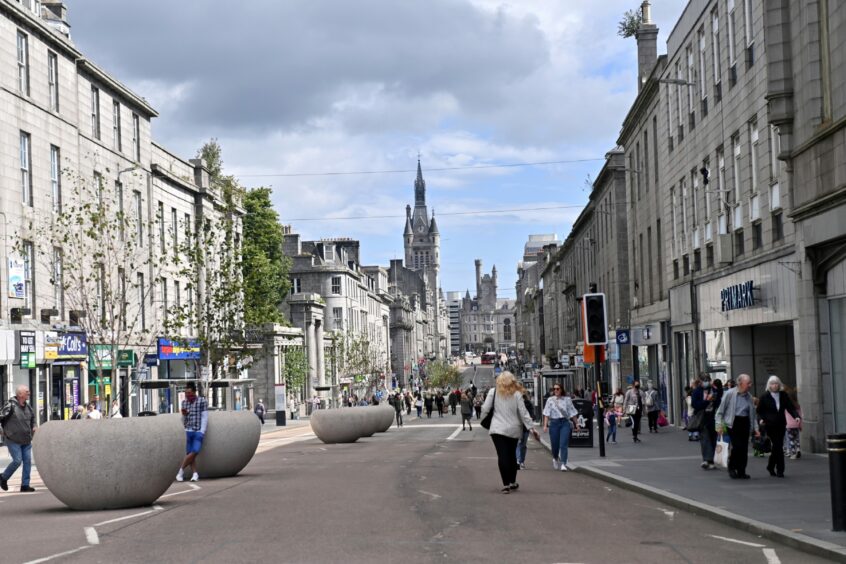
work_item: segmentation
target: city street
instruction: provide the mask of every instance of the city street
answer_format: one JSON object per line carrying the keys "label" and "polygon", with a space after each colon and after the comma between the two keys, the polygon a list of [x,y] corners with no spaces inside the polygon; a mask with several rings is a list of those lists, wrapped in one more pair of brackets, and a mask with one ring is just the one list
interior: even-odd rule
{"label": "city street", "polygon": [[486,432],[475,424],[472,432],[460,430],[458,415],[441,418],[413,419],[404,427],[350,444],[324,445],[313,437],[306,426],[264,434],[256,457],[238,478],[176,484],[151,508],[101,512],[71,512],[44,489],[31,495],[6,494],[1,497],[3,562],[41,562],[51,558],[62,562],[342,562],[438,562],[447,560],[513,562],[823,562],[815,558],[703,518],[666,507],[657,502],[576,473],[553,472],[547,451],[531,441],[527,469],[519,474],[520,490],[510,495],[501,495],[494,451]]}

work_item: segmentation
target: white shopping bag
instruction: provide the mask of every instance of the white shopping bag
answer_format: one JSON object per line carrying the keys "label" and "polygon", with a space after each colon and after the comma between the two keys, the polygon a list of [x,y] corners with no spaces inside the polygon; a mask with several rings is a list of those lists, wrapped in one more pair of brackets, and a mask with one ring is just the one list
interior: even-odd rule
{"label": "white shopping bag", "polygon": [[714,462],[715,466],[727,469],[729,456],[730,444],[728,437],[721,434],[719,434],[715,449]]}

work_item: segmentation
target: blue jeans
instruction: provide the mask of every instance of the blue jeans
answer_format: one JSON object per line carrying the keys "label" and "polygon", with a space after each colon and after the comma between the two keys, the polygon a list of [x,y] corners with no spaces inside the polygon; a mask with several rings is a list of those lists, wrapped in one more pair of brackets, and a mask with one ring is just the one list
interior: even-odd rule
{"label": "blue jeans", "polygon": [[550,440],[553,458],[559,460],[562,464],[566,464],[568,460],[568,450],[569,442],[572,430],[571,424],[568,419],[561,418],[557,419],[551,419],[549,423]]}
{"label": "blue jeans", "polygon": [[527,451],[527,444],[529,433],[529,431],[524,429],[522,436],[517,446],[516,453],[516,458],[519,465],[525,462]]}
{"label": "blue jeans", "polygon": [[21,445],[6,438],[6,444],[11,457],[12,461],[7,467],[2,474],[3,480],[8,480],[23,462],[22,487],[30,486],[31,462],[31,456],[32,444]]}
{"label": "blue jeans", "polygon": [[616,423],[613,425],[609,425],[606,438],[606,442],[607,442],[612,439],[615,443],[616,441],[616,437],[617,427]]}

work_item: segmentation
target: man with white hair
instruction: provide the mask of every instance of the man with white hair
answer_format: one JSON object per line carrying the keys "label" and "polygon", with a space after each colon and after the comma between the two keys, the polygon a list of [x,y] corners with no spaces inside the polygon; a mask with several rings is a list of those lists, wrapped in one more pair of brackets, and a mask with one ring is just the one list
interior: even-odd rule
{"label": "man with white hair", "polygon": [[0,489],[8,491],[8,481],[15,471],[23,464],[21,492],[31,492],[36,491],[30,485],[32,439],[36,430],[36,418],[33,410],[27,401],[30,394],[29,388],[23,384],[16,388],[16,396],[12,398],[0,410],[0,421],[2,425],[8,450],[12,460],[0,476]]}
{"label": "man with white hair", "polygon": [[750,433],[760,436],[753,396],[750,392],[751,384],[751,377],[747,374],[741,374],[737,379],[737,386],[727,391],[724,396],[715,416],[715,425],[718,432],[722,433],[727,432],[730,438],[731,444],[728,465],[729,476],[733,479],[750,479],[746,471]]}

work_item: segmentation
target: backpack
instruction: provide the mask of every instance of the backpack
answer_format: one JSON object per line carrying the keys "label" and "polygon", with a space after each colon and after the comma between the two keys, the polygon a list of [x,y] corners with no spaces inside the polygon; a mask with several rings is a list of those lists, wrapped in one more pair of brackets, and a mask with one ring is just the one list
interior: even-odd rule
{"label": "backpack", "polygon": [[653,407],[654,405],[654,398],[655,396],[653,391],[651,391],[647,393],[646,398],[646,402],[645,402],[647,407]]}

